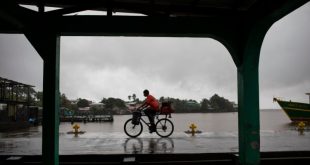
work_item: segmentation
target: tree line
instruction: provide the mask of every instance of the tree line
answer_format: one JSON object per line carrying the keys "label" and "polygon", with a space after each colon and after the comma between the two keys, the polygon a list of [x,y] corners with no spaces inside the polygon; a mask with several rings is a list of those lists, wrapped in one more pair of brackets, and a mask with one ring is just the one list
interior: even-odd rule
{"label": "tree line", "polygon": [[234,108],[234,103],[223,97],[221,97],[217,94],[214,94],[210,99],[204,98],[199,102],[195,100],[190,99],[188,100],[184,100],[176,98],[166,98],[162,97],[158,100],[161,102],[168,100],[172,102],[173,103],[172,105],[175,110],[176,113],[193,113],[198,112],[196,113],[211,112],[233,112],[237,110],[235,106]]}
{"label": "tree line", "polygon": [[[159,102],[169,101],[172,102],[172,106],[176,113],[187,113],[222,112],[231,112],[238,111],[234,103],[225,98],[218,95],[219,94],[214,94],[210,99],[204,98],[199,102],[195,100],[189,99],[183,99],[167,97],[159,97]],[[119,98],[114,98],[110,97],[108,98],[104,98],[99,102],[104,104],[104,107],[90,106],[91,101],[83,98],[79,98],[76,103],[74,103],[66,97],[64,93],[60,95],[60,107],[62,107],[72,111],[75,113],[78,113],[78,109],[85,107],[90,107],[89,113],[96,114],[131,114],[128,110],[128,103],[135,104],[140,104],[144,101],[140,101],[138,97],[137,99],[135,94],[128,96],[129,101],[125,101]],[[30,100],[35,100],[34,104],[38,106],[42,106],[43,96],[43,92],[38,92],[32,96],[36,96],[36,98]]]}

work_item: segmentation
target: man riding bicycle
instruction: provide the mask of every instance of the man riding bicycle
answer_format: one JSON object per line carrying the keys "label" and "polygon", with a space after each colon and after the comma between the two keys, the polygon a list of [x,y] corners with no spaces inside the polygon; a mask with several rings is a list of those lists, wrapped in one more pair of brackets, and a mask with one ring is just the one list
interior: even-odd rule
{"label": "man riding bicycle", "polygon": [[[151,95],[150,95],[148,90],[144,90],[143,93],[146,98],[142,105],[137,108],[136,111],[132,112],[132,118],[128,119],[124,124],[124,132],[130,137],[134,138],[139,136],[143,131],[143,124],[147,125],[150,131],[150,133],[154,132],[161,137],[168,137],[173,133],[174,129],[174,127],[173,122],[168,119],[168,117],[173,111],[171,108],[171,104],[170,102],[166,102],[161,105],[161,109],[159,114],[157,111],[159,112],[159,108],[160,106],[158,101]],[[145,116],[147,116],[149,120],[149,124],[142,116],[142,111],[144,112]],[[155,117],[156,116],[156,120],[156,124],[154,123]],[[163,116],[159,117],[160,113]]]}
{"label": "man riding bicycle", "polygon": [[143,91],[143,93],[146,98],[142,105],[137,109],[145,109],[144,112],[148,117],[150,122],[150,133],[154,132],[156,131],[156,127],[154,121],[155,116],[157,111],[159,110],[159,102],[151,95],[150,95],[148,90],[147,89]]}

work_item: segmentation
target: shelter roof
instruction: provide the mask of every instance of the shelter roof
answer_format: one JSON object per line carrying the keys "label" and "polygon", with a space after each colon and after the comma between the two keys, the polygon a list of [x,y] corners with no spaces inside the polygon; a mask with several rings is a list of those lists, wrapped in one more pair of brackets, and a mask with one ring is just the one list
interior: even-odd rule
{"label": "shelter roof", "polygon": [[[248,11],[257,6],[263,2],[265,3],[269,1],[259,0],[90,0],[45,0],[43,6],[62,8],[59,10],[53,11],[54,13],[63,14],[67,14],[72,12],[76,12],[86,10],[110,11],[115,12],[135,13],[142,14],[150,16],[206,16],[227,15],[240,12]],[[40,1],[34,0],[17,0],[18,4],[31,5],[40,5]]]}
{"label": "shelter roof", "polygon": [[[19,5],[32,5],[40,7],[56,7],[57,9],[49,12],[57,15],[61,15],[73,13],[81,11],[90,10],[105,11],[108,13],[115,13],[120,12],[140,14],[148,16],[162,16],[177,17],[181,16],[192,17],[217,17],[215,16],[247,15],[250,13],[255,13],[259,15],[265,15],[271,11],[275,11],[289,3],[290,3],[290,0],[90,0],[26,0],[9,0],[10,2],[14,2]],[[291,2],[296,4],[296,8],[309,0],[297,0]]]}
{"label": "shelter roof", "polygon": [[[0,33],[23,33],[29,39],[40,54],[48,52],[40,43],[47,35],[72,36],[135,36],[168,37],[207,37],[212,38],[220,42],[229,50],[232,55],[236,65],[240,65],[242,58],[237,55],[240,51],[239,49],[248,34],[252,32],[253,27],[260,27],[260,30],[269,28],[275,22],[294,10],[310,1],[308,0],[38,0],[4,0],[0,2]],[[83,11],[104,11],[103,15],[91,15],[85,16],[72,14]],[[22,5],[32,5],[32,8],[38,7],[37,11],[31,10]],[[130,13],[122,16],[116,16],[117,12]],[[141,14],[146,16],[134,16],[129,14]],[[54,7],[53,10],[45,10],[47,7]]]}
{"label": "shelter roof", "polygon": [[[0,32],[5,33],[25,33],[27,30],[36,28],[39,30],[49,28],[63,35],[130,35],[135,36],[139,35],[146,36],[203,36],[218,35],[213,32],[218,31],[218,33],[231,33],[233,30],[228,31],[224,29],[240,29],[244,25],[249,25],[256,20],[273,19],[268,22],[274,22],[309,1],[310,0],[38,0],[4,0],[0,2]],[[99,17],[94,15],[86,17],[73,15],[70,15],[78,12],[90,10],[95,11],[104,11],[103,15]],[[31,5],[39,10],[34,11],[27,8],[22,5]],[[141,18],[133,17],[129,14],[138,14],[146,16]],[[125,13],[125,17],[116,16],[118,12]],[[45,10],[47,7],[53,7],[53,10]],[[223,31],[217,30],[222,29]]]}

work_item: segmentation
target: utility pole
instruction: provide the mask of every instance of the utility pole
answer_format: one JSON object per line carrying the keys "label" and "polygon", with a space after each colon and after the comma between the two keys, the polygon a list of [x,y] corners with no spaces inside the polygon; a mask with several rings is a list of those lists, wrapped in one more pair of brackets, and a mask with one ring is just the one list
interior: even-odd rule
{"label": "utility pole", "polygon": [[307,93],[305,94],[309,96],[309,105],[310,103],[310,93]]}

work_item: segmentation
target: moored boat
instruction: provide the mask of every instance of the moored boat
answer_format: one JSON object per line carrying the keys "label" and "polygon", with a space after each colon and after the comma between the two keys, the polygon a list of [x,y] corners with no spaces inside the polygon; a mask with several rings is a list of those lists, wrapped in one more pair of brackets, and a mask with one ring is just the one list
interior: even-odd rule
{"label": "moored boat", "polygon": [[[279,102],[278,103],[290,119],[293,122],[305,121],[310,122],[310,103],[304,103],[288,101],[281,100],[277,98],[272,99],[277,102]],[[310,93],[305,93],[308,95],[309,95],[310,98]]]}

